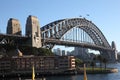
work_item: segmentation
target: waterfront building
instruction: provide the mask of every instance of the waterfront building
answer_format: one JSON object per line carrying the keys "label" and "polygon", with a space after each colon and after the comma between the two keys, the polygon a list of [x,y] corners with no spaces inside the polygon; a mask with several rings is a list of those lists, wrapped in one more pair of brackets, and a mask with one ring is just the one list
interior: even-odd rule
{"label": "waterfront building", "polygon": [[28,55],[24,56],[13,56],[10,58],[8,58],[4,57],[0,58],[0,74],[5,73],[21,74],[24,73],[31,73],[31,70],[33,63],[36,71],[36,73],[42,73],[40,74],[45,73],[45,74],[48,73],[52,73],[63,72],[67,70],[75,70],[75,60],[74,56],[37,56],[31,55]]}
{"label": "waterfront building", "polygon": [[[12,65],[12,59],[8,57],[4,57],[4,58],[1,57],[0,59],[0,74],[5,74],[6,73],[6,74],[12,71],[12,66],[11,66]],[[6,72],[7,72],[7,73]]]}

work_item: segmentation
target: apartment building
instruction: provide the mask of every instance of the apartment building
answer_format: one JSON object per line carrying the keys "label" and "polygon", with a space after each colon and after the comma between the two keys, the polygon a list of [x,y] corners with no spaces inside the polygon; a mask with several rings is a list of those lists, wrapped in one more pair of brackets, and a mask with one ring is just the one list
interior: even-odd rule
{"label": "apartment building", "polygon": [[75,69],[75,60],[74,56],[38,56],[29,55],[25,56],[14,56],[10,58],[0,58],[0,73],[4,72],[5,73],[9,71],[9,72],[16,73],[31,73],[32,66],[34,65],[35,69],[36,72],[41,73],[45,73],[49,72],[52,73],[57,71],[57,72],[69,70]]}

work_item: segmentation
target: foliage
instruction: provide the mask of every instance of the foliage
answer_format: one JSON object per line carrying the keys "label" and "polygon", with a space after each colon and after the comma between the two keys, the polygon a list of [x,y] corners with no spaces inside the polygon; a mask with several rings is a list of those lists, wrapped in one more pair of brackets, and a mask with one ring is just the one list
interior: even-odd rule
{"label": "foliage", "polygon": [[105,70],[106,68],[106,63],[109,61],[105,58],[103,58],[103,62],[105,65]]}
{"label": "foliage", "polygon": [[51,50],[44,48],[39,48],[37,49],[38,51],[38,56],[53,56],[54,55]]}
{"label": "foliage", "polygon": [[14,45],[8,44],[4,44],[0,46],[3,47],[6,51],[10,51],[11,49],[15,49],[16,47]]}
{"label": "foliage", "polygon": [[[3,46],[8,53],[10,52],[8,51],[12,51],[10,50],[14,51],[18,49],[24,54],[22,55],[30,55],[43,56],[50,56],[54,55],[51,50],[44,48],[28,47],[29,46],[18,46],[20,47],[16,46],[16,47],[12,45],[8,45],[10,44],[6,45],[2,45],[2,48]],[[13,55],[14,55],[14,54],[13,53]]]}
{"label": "foliage", "polygon": [[98,61],[99,59],[100,63],[100,68],[102,68],[102,63],[104,63],[105,67],[106,70],[106,64],[108,61],[108,60],[100,55],[98,55],[97,58]]}
{"label": "foliage", "polygon": [[75,58],[75,62],[76,66],[79,66],[84,63],[83,62],[81,59],[77,58]]}
{"label": "foliage", "polygon": [[[90,68],[86,67],[86,70],[89,71],[93,71],[93,69],[89,67]],[[94,71],[101,71],[101,68],[94,68]],[[105,70],[111,70],[113,68],[105,68],[107,69],[103,68],[102,67],[103,72]],[[83,68],[79,68],[81,70],[85,70]]]}
{"label": "foliage", "polygon": [[92,66],[92,70],[94,71],[95,66],[95,62],[93,60],[90,65]]}
{"label": "foliage", "polygon": [[102,68],[102,63],[103,59],[101,55],[98,55],[97,58],[100,62],[100,68]]}
{"label": "foliage", "polygon": [[[32,52],[28,54],[32,54],[31,55],[33,54],[37,56],[53,56],[54,55],[51,50],[44,48],[39,48],[31,47],[30,51]],[[28,52],[29,52],[29,51],[28,50]]]}

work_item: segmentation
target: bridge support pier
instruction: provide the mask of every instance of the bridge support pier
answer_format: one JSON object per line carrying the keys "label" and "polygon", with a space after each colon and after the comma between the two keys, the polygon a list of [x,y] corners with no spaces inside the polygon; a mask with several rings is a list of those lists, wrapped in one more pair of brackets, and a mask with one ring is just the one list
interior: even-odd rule
{"label": "bridge support pier", "polygon": [[117,60],[117,53],[114,49],[114,51],[102,51],[100,52],[103,58],[105,58],[109,61],[107,62],[116,62]]}
{"label": "bridge support pier", "polygon": [[117,51],[115,49],[114,51],[110,53],[111,57],[111,61],[116,62],[117,60]]}

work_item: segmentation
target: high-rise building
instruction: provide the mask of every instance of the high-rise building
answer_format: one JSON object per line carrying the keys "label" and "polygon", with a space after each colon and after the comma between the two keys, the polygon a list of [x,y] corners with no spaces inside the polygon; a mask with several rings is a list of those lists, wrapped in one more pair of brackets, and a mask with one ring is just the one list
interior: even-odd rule
{"label": "high-rise building", "polygon": [[62,56],[62,53],[60,48],[57,48],[57,55]]}
{"label": "high-rise building", "polygon": [[62,50],[62,56],[65,56],[66,55],[66,51],[64,50]]}
{"label": "high-rise building", "polygon": [[80,56],[82,60],[83,59],[84,60],[89,59],[89,54],[88,49],[79,47],[75,47],[74,54],[74,56]]}

